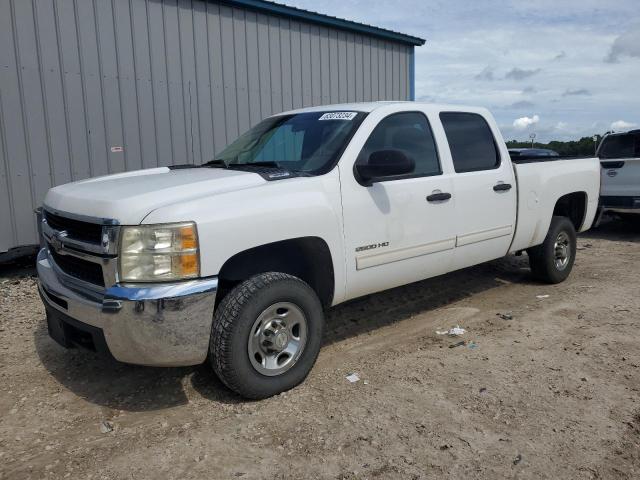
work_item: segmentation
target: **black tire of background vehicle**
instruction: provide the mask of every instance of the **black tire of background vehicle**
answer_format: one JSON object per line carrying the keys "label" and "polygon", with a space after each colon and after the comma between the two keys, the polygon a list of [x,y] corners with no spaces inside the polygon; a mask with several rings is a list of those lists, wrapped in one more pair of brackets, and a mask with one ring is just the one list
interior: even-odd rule
{"label": "black tire of background vehicle", "polygon": [[[320,301],[309,285],[297,277],[277,272],[269,272],[254,276],[239,284],[224,297],[214,314],[210,344],[210,360],[214,370],[222,382],[233,391],[248,399],[262,399],[275,395],[299,385],[305,379],[316,361],[321,346],[324,323],[324,312]],[[298,306],[305,314],[307,325],[307,340],[303,352],[295,365],[285,372],[276,376],[266,376],[258,372],[250,362],[247,345],[254,322],[265,309],[278,302],[290,302]]]}
{"label": "black tire of background vehicle", "polygon": [[[560,216],[553,216],[549,230],[542,244],[527,250],[529,258],[529,262],[532,273],[535,278],[546,283],[555,284],[562,282],[568,277],[571,271],[575,260],[576,250],[576,234],[574,226],[570,220],[566,217]],[[570,255],[569,261],[564,269],[558,269],[555,263],[555,243],[558,236],[563,230],[569,238]]]}

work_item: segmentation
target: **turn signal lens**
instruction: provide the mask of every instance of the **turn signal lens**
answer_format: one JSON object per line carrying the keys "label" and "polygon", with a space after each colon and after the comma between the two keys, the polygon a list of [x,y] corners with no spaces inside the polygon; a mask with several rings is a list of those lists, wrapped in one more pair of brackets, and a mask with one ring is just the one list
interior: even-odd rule
{"label": "turn signal lens", "polygon": [[180,233],[182,245],[181,245],[183,250],[189,250],[198,248],[196,231],[195,229],[195,225],[190,225],[180,228]]}
{"label": "turn signal lens", "polygon": [[198,276],[199,270],[199,263],[197,254],[184,254],[179,257],[180,261],[180,273],[183,278]]}

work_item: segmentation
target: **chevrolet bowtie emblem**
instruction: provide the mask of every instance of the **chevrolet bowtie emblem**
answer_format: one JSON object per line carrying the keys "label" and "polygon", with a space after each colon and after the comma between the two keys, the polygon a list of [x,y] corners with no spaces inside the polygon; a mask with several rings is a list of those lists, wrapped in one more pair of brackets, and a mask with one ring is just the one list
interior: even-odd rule
{"label": "chevrolet bowtie emblem", "polygon": [[63,239],[67,237],[67,232],[65,231],[61,231],[53,234],[50,239],[50,243],[51,245],[56,251],[60,250],[64,247],[63,240]]}

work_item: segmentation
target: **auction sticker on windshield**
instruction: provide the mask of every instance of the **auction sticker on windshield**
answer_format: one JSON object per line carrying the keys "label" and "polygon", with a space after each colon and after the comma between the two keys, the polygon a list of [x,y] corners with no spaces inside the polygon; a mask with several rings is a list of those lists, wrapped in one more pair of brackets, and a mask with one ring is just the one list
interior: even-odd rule
{"label": "auction sticker on windshield", "polygon": [[357,114],[357,112],[329,112],[324,114],[318,119],[321,120],[352,120]]}

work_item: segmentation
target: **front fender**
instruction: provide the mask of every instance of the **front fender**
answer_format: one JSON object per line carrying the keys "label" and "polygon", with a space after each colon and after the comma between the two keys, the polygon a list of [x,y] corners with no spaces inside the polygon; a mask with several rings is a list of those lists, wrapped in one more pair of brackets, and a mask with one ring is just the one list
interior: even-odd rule
{"label": "front fender", "polygon": [[266,244],[302,237],[318,237],[325,241],[329,248],[333,265],[335,285],[334,304],[344,298],[345,278],[344,251],[342,231],[342,215],[340,197],[340,184],[337,169],[328,174],[317,177],[305,177],[274,181],[252,188],[224,193],[204,199],[183,202],[159,208],[148,215],[143,223],[148,224],[186,221],[196,221],[200,245],[201,277],[217,275],[226,261],[240,252]]}

